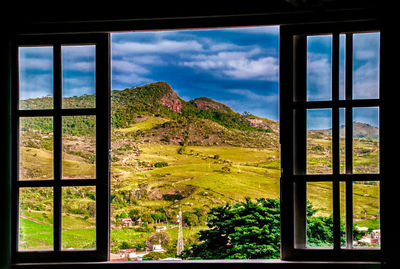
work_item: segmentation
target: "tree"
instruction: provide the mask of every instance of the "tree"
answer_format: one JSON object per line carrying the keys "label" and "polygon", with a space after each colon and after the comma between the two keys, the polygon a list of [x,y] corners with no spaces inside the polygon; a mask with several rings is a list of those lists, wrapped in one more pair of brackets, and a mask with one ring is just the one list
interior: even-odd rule
{"label": "tree", "polygon": [[162,247],[166,247],[171,241],[171,239],[168,233],[166,232],[157,232],[152,234],[151,234],[146,241],[146,247],[152,251],[153,245],[162,245]]}
{"label": "tree", "polygon": [[[280,258],[280,201],[273,199],[258,199],[253,203],[248,197],[245,202],[239,203],[232,206],[230,204],[220,207],[212,208],[208,214],[208,229],[199,232],[199,243],[189,244],[180,256],[185,259],[276,259]],[[333,246],[333,217],[314,216],[318,210],[313,208],[308,201],[306,210],[307,220],[307,244],[310,246]],[[345,228],[342,223],[340,227],[341,235],[341,243],[345,243]]]}
{"label": "tree", "polygon": [[197,215],[192,212],[184,212],[183,215],[183,223],[187,224],[190,228],[191,227],[198,225],[199,220]]}
{"label": "tree", "polygon": [[279,200],[269,199],[258,199],[254,202],[247,198],[245,202],[239,203],[233,206],[229,204],[211,209],[208,215],[209,219],[208,225],[209,229],[199,232],[199,239],[201,243],[191,245],[183,251],[182,256],[184,258],[217,259],[243,259],[266,258],[279,258],[280,254],[280,207]]}
{"label": "tree", "polygon": [[132,221],[136,223],[138,219],[139,219],[141,215],[139,210],[137,209],[134,209],[130,210],[128,214]]}

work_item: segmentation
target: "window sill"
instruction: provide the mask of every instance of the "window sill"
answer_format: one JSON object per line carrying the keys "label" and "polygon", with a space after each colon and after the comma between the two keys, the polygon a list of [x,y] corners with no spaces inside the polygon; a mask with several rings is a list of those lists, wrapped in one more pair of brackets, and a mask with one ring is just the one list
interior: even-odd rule
{"label": "window sill", "polygon": [[14,264],[10,267],[16,269],[39,268],[43,269],[52,268],[75,268],[73,269],[83,268],[87,269],[94,268],[129,268],[134,266],[136,268],[139,266],[149,267],[163,265],[187,266],[188,265],[212,265],[225,264],[230,265],[239,264],[255,266],[259,265],[262,266],[268,265],[268,268],[298,268],[298,266],[307,266],[307,268],[320,268],[324,265],[324,269],[341,267],[341,269],[348,268],[381,268],[381,262],[344,262],[336,261],[338,262],[315,261],[294,261],[272,260],[266,260],[256,259],[254,260],[195,260],[175,261],[171,260],[155,261],[144,261],[126,262],[122,261],[110,262],[83,262],[53,263],[20,263]]}

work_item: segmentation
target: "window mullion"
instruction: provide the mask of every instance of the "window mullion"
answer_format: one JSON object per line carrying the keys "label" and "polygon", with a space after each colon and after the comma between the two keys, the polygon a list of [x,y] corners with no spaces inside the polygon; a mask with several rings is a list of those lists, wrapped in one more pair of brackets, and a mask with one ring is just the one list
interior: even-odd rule
{"label": "window mullion", "polygon": [[[346,174],[353,175],[353,111],[352,107],[347,107],[345,113],[345,122],[346,126],[345,133],[345,158]],[[345,92],[346,100],[352,100],[353,77],[353,34],[349,32],[346,36],[346,45],[345,68]],[[346,236],[347,248],[351,249],[353,245],[353,191],[352,180],[348,180],[346,183]]]}
{"label": "window mullion", "polygon": [[[339,119],[339,109],[337,101],[339,100],[339,34],[334,32],[332,40],[332,157],[333,175],[336,176],[340,174],[340,163],[339,140],[340,140],[339,131],[340,126]],[[340,249],[340,194],[339,181],[335,180],[332,184],[333,191],[332,195],[333,201],[332,200],[333,210],[333,235],[334,249],[336,250]]]}
{"label": "window mullion", "polygon": [[54,251],[60,251],[61,247],[61,197],[62,199],[61,189],[62,163],[62,124],[61,113],[62,81],[61,58],[61,45],[57,43],[54,47],[54,81],[54,124],[53,129],[54,135],[54,199],[53,218],[54,246]]}
{"label": "window mullion", "polygon": [[[294,139],[293,158],[294,168],[293,166],[294,175],[306,175],[307,139],[306,120],[307,116],[306,107],[299,107],[293,110],[294,124],[295,128],[293,133]],[[307,84],[307,76],[306,72],[307,68],[307,36],[304,35],[294,36],[294,96],[293,100],[302,102],[306,100]],[[294,220],[295,224],[294,233],[294,247],[299,249],[306,248],[307,237],[306,204],[306,200],[307,196],[306,191],[306,182],[294,182]]]}

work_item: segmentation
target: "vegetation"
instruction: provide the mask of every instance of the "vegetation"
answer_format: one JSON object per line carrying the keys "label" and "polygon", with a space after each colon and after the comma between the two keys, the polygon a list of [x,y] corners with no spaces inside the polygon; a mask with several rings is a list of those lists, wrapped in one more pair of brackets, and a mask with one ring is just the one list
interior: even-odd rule
{"label": "vegetation", "polygon": [[[163,254],[149,254],[143,259],[159,259],[176,256],[176,247],[178,238],[177,213],[182,209],[184,244],[186,248],[183,258],[279,258],[279,217],[279,181],[280,175],[279,126],[277,122],[246,113],[238,114],[225,105],[206,97],[197,98],[186,103],[163,81],[112,93],[111,168],[111,253],[117,253],[124,248],[136,248],[139,253],[150,249],[156,226],[166,226]],[[53,123],[51,117],[23,118],[20,123],[20,180],[53,179]],[[63,117],[63,178],[94,178],[96,161],[95,140],[95,119],[92,115],[75,117]],[[51,188],[24,188],[20,196],[20,237],[19,248],[27,250],[52,248],[53,228],[52,197]],[[62,240],[63,248],[88,249],[95,247],[95,189],[87,187],[63,188],[63,220]],[[323,182],[308,184],[307,197],[311,204],[307,232],[309,246],[332,246],[332,210],[330,201],[332,186]],[[357,182],[353,186],[355,224],[373,229],[379,228],[379,186],[373,183]],[[309,173],[329,173],[331,169],[331,144],[328,130],[309,131],[307,146],[307,168]],[[354,169],[359,172],[372,172],[378,170],[379,164],[376,138],[364,135],[355,138]],[[63,98],[68,107],[92,107],[95,96]],[[26,108],[35,108],[51,104],[48,97],[21,101]],[[130,217],[132,224],[126,224],[122,220]],[[222,234],[219,229],[225,229],[229,234]]]}

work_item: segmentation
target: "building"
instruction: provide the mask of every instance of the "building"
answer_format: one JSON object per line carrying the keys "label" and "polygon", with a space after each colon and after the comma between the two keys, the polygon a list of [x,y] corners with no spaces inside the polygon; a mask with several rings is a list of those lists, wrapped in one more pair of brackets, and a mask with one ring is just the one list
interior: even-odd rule
{"label": "building", "polygon": [[158,226],[154,228],[156,229],[155,230],[156,232],[165,231],[167,230],[167,226]]}
{"label": "building", "polygon": [[154,252],[161,252],[162,253],[166,251],[162,248],[162,246],[161,245],[153,245],[152,250]]}
{"label": "building", "polygon": [[132,260],[137,260],[136,248],[131,248],[133,249],[121,249],[119,253],[119,255],[121,259]]}
{"label": "building", "polygon": [[133,220],[132,222],[131,218],[124,218],[122,219],[121,220],[121,225],[124,226],[132,226],[133,224]]}

